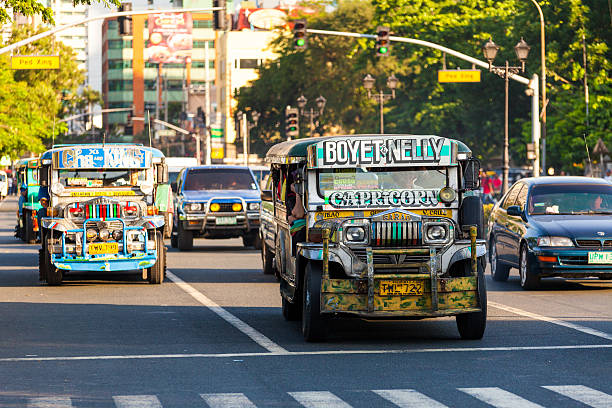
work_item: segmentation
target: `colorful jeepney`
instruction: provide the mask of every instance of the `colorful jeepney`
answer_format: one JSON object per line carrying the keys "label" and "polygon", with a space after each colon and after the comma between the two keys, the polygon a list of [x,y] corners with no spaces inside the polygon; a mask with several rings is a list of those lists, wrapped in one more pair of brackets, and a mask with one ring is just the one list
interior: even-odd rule
{"label": "colorful jeepney", "polygon": [[164,216],[159,213],[161,204],[168,203],[169,188],[163,154],[158,149],[129,144],[106,144],[102,145],[76,145],[55,147],[44,153],[41,159],[41,202],[46,208],[46,216],[42,218],[42,245],[39,262],[40,278],[51,285],[61,284],[64,274],[73,271],[106,272],[128,270],[142,270],[143,279],[155,284],[161,283],[164,277],[166,252],[163,241]]}
{"label": "colorful jeepney", "polygon": [[28,243],[35,243],[39,230],[37,213],[41,206],[38,200],[39,186],[39,172],[40,162],[38,158],[28,158],[19,160],[16,165],[15,169],[17,176],[17,191],[20,196],[17,213],[17,224],[15,230],[15,236]]}
{"label": "colorful jeepney", "polygon": [[[307,341],[321,340],[332,326],[333,318],[350,315],[368,319],[409,319],[455,315],[460,336],[465,339],[480,339],[486,327],[486,292],[484,274],[486,248],[483,233],[483,214],[481,199],[472,192],[479,187],[478,175],[479,163],[461,141],[435,136],[397,135],[353,135],[293,140],[275,145],[269,151],[265,160],[271,164],[272,190],[262,191],[262,199],[274,204],[274,238],[264,242],[264,268],[275,269],[279,276],[283,315],[288,320],[302,320],[302,332]],[[265,262],[274,262],[274,268]]]}

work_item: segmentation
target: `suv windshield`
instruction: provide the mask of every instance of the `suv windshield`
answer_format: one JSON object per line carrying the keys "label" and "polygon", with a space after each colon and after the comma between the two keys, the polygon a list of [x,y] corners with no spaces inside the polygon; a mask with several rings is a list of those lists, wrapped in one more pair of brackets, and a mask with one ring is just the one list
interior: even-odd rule
{"label": "suv windshield", "polygon": [[187,172],[186,178],[184,183],[183,190],[257,190],[257,186],[249,170],[245,169],[223,169],[192,169]]}
{"label": "suv windshield", "polygon": [[139,186],[146,178],[146,170],[132,169],[102,169],[98,170],[58,170],[59,182],[67,188],[93,188],[110,187],[133,186]]}
{"label": "suv windshield", "polygon": [[594,184],[561,184],[559,185],[551,185],[535,186],[532,191],[528,203],[528,211],[531,215],[554,214],[612,214],[612,185]]}

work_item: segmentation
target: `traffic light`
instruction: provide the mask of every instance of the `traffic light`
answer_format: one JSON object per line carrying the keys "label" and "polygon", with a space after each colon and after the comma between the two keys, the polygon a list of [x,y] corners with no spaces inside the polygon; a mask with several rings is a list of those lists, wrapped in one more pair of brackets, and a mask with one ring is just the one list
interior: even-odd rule
{"label": "traffic light", "polygon": [[307,40],[306,31],[307,23],[305,19],[294,20],[293,33],[294,37],[293,42],[293,48],[299,50],[303,50],[307,48]]}
{"label": "traffic light", "polygon": [[225,30],[226,24],[226,5],[225,0],[213,0],[213,7],[217,8],[218,6],[223,8],[220,10],[213,10],[213,28],[216,30]]}
{"label": "traffic light", "polygon": [[[132,16],[120,16],[117,18],[118,24],[119,35],[124,36],[133,34],[132,20]],[[122,3],[119,7],[118,11],[121,12],[132,11],[132,3]]]}
{"label": "traffic light", "polygon": [[376,51],[376,55],[383,57],[389,55],[390,48],[389,31],[389,27],[383,26],[378,26],[377,31]]}
{"label": "traffic light", "polygon": [[292,108],[289,106],[287,106],[286,111],[286,135],[288,138],[293,137],[299,137],[299,112],[297,108]]}

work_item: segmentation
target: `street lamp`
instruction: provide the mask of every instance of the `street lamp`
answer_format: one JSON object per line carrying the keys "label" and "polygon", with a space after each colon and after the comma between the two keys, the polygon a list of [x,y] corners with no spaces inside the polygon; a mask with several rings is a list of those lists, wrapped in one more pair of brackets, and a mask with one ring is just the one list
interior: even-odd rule
{"label": "street lamp", "polygon": [[514,47],[514,49],[517,57],[521,63],[520,67],[514,66],[510,66],[507,59],[504,66],[494,66],[493,62],[499,50],[499,46],[490,39],[483,45],[483,53],[485,58],[489,64],[489,71],[492,72],[505,79],[505,89],[504,134],[503,167],[503,177],[502,194],[505,194],[508,190],[509,157],[508,114],[508,110],[509,80],[510,76],[525,71],[525,63],[529,53],[530,47],[522,38]]}
{"label": "street lamp", "polygon": [[308,100],[304,95],[301,95],[296,101],[301,115],[309,118],[310,130],[310,137],[313,137],[315,128],[318,128],[319,128],[321,122],[317,120],[315,127],[315,119],[318,119],[323,113],[327,100],[321,95],[315,99],[316,110],[311,106],[307,112],[306,107]]}
{"label": "street lamp", "polygon": [[540,20],[541,48],[541,68],[542,110],[541,114],[542,122],[542,132],[541,136],[542,144],[541,151],[542,149],[542,168],[546,168],[546,110],[548,102],[546,96],[546,64],[545,41],[545,23],[542,10],[536,0],[531,0],[538,10]]}
{"label": "street lamp", "polygon": [[236,114],[239,122],[240,130],[242,134],[243,144],[243,155],[244,165],[248,167],[249,145],[249,134],[251,129],[257,126],[258,121],[261,115],[259,112],[253,110],[251,113],[251,122],[248,121],[247,112],[237,111]]}
{"label": "street lamp", "polygon": [[392,73],[387,79],[387,87],[391,90],[391,94],[385,94],[381,88],[377,93],[372,93],[373,87],[374,89],[375,79],[372,75],[368,74],[363,78],[363,87],[367,90],[368,98],[372,99],[378,102],[380,107],[380,134],[384,134],[384,116],[383,112],[384,104],[384,100],[395,99],[395,91],[400,81]]}

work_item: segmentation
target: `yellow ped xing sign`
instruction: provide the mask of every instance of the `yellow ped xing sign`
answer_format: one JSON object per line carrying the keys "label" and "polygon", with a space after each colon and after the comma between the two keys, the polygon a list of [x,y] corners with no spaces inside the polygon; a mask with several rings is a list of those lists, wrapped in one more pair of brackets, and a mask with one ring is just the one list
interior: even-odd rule
{"label": "yellow ped xing sign", "polygon": [[481,70],[438,70],[438,82],[443,83],[469,82],[481,82]]}
{"label": "yellow ped xing sign", "polygon": [[60,68],[60,60],[59,55],[33,55],[29,56],[11,56],[11,68],[16,70],[39,69],[43,69],[47,70]]}

